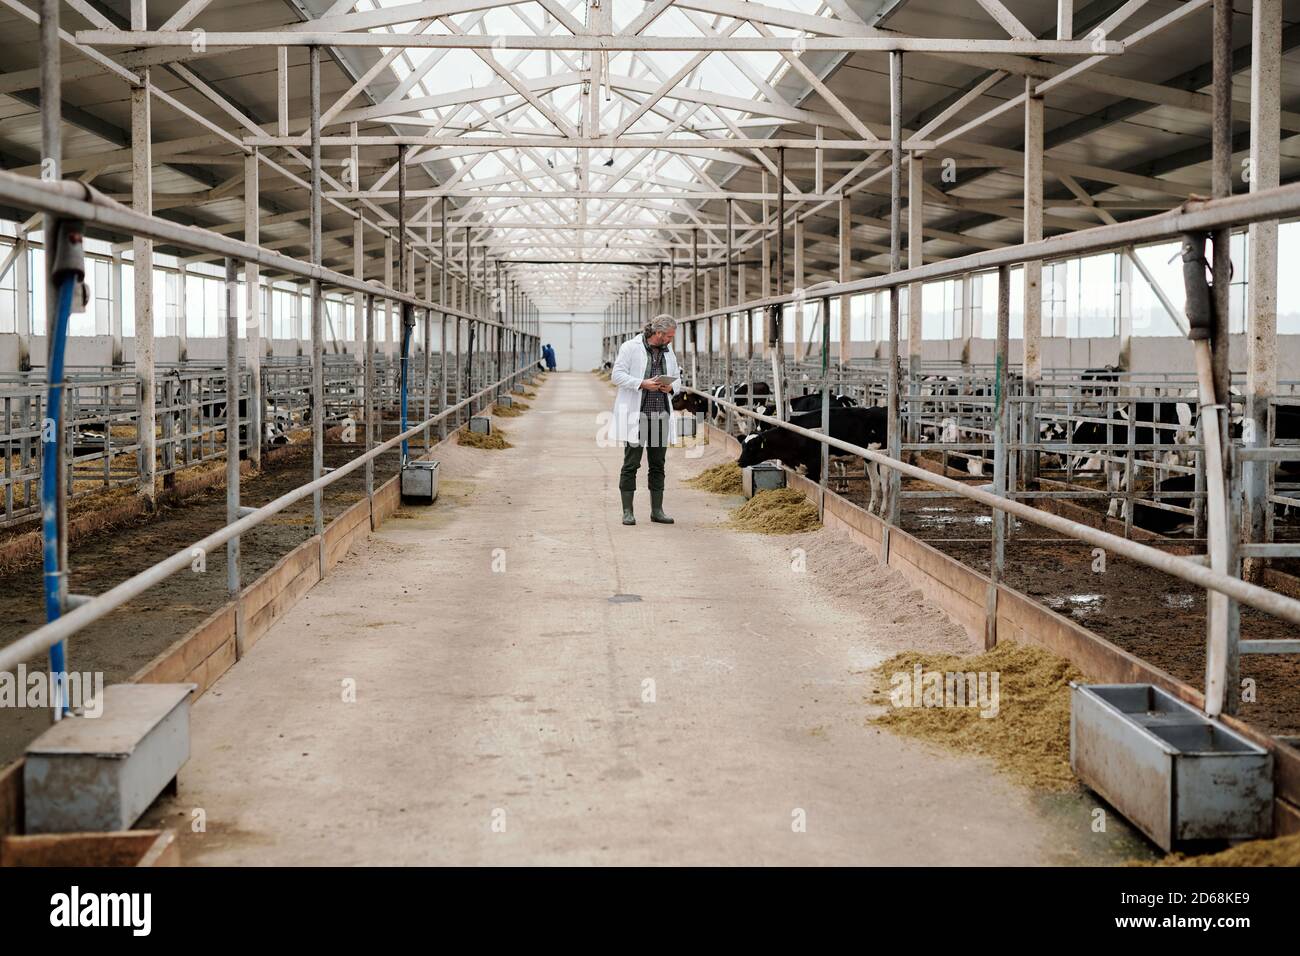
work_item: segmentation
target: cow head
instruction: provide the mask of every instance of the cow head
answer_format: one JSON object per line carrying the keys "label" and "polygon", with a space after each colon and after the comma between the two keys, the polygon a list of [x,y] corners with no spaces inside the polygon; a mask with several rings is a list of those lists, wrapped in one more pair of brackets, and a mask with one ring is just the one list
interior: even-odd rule
{"label": "cow head", "polygon": [[694,415],[698,415],[706,412],[708,405],[707,400],[693,393],[683,391],[673,396],[671,403],[672,407],[675,411],[686,411]]}
{"label": "cow head", "polygon": [[755,432],[746,436],[741,444],[741,452],[736,464],[742,468],[751,466],[767,459],[766,451],[767,439],[767,434],[762,432]]}

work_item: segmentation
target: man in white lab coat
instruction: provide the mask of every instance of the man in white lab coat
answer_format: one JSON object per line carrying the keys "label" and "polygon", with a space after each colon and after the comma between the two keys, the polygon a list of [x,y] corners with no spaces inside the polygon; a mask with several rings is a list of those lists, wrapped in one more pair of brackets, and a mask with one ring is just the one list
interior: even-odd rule
{"label": "man in white lab coat", "polygon": [[671,396],[681,391],[680,371],[671,347],[677,323],[670,315],[662,314],[652,318],[643,331],[621,345],[609,378],[617,389],[610,437],[624,444],[624,459],[619,482],[623,511],[623,525],[635,525],[633,502],[637,474],[644,451],[648,461],[648,484],[651,500],[651,521],[659,523],[674,523],[662,508],[667,447],[676,440],[676,425],[672,415]]}

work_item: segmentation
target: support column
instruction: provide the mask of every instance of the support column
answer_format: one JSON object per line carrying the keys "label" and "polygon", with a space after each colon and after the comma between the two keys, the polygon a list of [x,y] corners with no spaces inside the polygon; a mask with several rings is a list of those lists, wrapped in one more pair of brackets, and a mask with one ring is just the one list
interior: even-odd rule
{"label": "support column", "polygon": [[[187,311],[188,281],[188,269],[187,264],[183,259],[178,262],[177,282],[179,318],[176,329],[178,340],[178,360],[182,363],[188,362],[188,315]],[[117,344],[119,359],[121,352],[120,337]]]}
{"label": "support column", "polygon": [[[353,223],[353,277],[359,280],[364,280],[364,266],[365,262],[364,247],[363,222],[360,213],[360,204],[358,204],[358,214]],[[353,294],[353,304],[356,323],[355,333],[358,344],[357,353],[362,353],[365,348],[365,342],[363,310],[365,306],[365,296],[359,292]]]}
{"label": "support column", "polygon": [[[1010,275],[1008,266],[998,268],[998,306],[995,356],[994,407],[994,460],[993,491],[1000,496],[1006,496],[1008,487],[1008,444],[1010,432],[1010,417],[1007,399],[1007,377],[1009,358]],[[1004,511],[994,510],[992,514],[992,548],[986,606],[985,649],[993,649],[997,640],[998,586],[1004,570],[1008,517]]]}
{"label": "support column", "polygon": [[[324,326],[322,289],[319,280],[313,279],[310,284],[311,299],[312,421],[312,481],[319,479],[324,474],[323,445],[325,411],[324,402]],[[311,190],[310,195],[310,259],[313,264],[320,265],[322,250],[321,229],[322,211],[321,207],[320,82],[320,47],[311,46],[309,52]],[[313,492],[314,533],[319,536],[320,548],[319,555],[321,574],[325,572],[323,497],[321,490]]]}
{"label": "support column", "polygon": [[974,277],[968,273],[962,276],[959,288],[961,297],[960,322],[960,328],[961,346],[960,359],[964,368],[969,369],[971,362],[971,341],[975,333],[973,316],[974,294]]}
{"label": "support column", "polygon": [[[773,383],[776,410],[779,421],[787,420],[786,405],[788,399],[785,370],[784,325],[783,306],[779,306],[772,311],[773,359]],[[785,245],[785,151],[783,146],[777,149],[778,159],[776,219],[776,292],[778,296],[785,295],[784,249]]]}
{"label": "support column", "polygon": [[[725,229],[726,227],[724,265],[721,272],[721,305],[729,309],[733,303],[731,295],[731,277],[733,265],[733,249],[734,201],[728,198],[726,206]],[[734,399],[733,373],[732,364],[733,338],[733,314],[729,311],[723,316],[724,328],[722,339],[724,350],[724,377],[725,393],[729,401]],[[730,432],[735,414],[728,408],[726,415],[726,428]]]}
{"label": "support column", "polygon": [[[46,435],[44,423],[37,453],[41,458],[42,541],[45,554],[55,553],[55,567],[46,566],[46,620],[53,621],[60,617],[68,608],[68,546],[66,498],[72,474],[66,465],[67,399],[61,376],[47,375],[47,385],[53,401],[45,410],[45,420],[57,423],[52,436]],[[54,0],[41,0],[39,27],[40,42],[41,140],[42,168],[55,182],[62,179],[62,148],[61,51],[59,33],[59,4]],[[59,295],[55,280],[54,255],[57,217],[47,213],[41,218],[45,248],[43,276],[45,303],[46,370],[51,372],[55,337],[59,324]],[[64,695],[67,676],[64,640],[49,647],[49,665],[53,688],[51,718],[56,722],[63,718],[68,703]],[[44,498],[52,491],[54,515],[44,513]],[[49,587],[52,572],[54,587]]]}
{"label": "support column", "polygon": [[[902,163],[901,104],[902,88],[901,82],[902,52],[890,51],[891,156],[890,173],[890,274],[901,270],[901,169]],[[899,355],[900,289],[892,285],[889,291],[889,316],[887,362],[887,443],[889,456],[901,460],[901,412],[899,390]],[[893,469],[888,469],[885,506],[882,511],[886,518],[882,541],[882,563],[888,563],[890,526],[898,524],[900,514],[900,486],[899,473]]]}
{"label": "support column", "polygon": [[[18,370],[24,372],[31,371],[30,342],[33,328],[31,307],[32,301],[31,292],[30,245],[25,233],[17,238],[17,257],[14,264],[16,308],[15,313],[15,327],[18,343]],[[121,337],[119,328],[115,365],[121,365]],[[118,264],[117,280],[120,288],[120,253],[115,253],[115,260]],[[120,293],[115,299],[118,317],[120,323],[121,298]]]}
{"label": "support column", "polygon": [[295,341],[295,356],[300,357],[304,354],[303,347],[302,326],[302,294],[301,283],[295,281],[290,283],[292,290],[290,305],[290,319],[292,326],[292,335]]}
{"label": "support column", "polygon": [[[445,310],[441,313],[440,332],[440,352],[439,413],[445,411],[448,406],[448,360],[447,343],[448,316],[445,309],[448,304],[448,286],[449,282],[448,263],[448,234],[446,212],[446,196],[440,199],[440,258],[439,301]],[[440,419],[438,431],[440,441],[447,437],[448,422],[446,417]],[[457,320],[457,331],[460,324]]]}
{"label": "support column", "polygon": [[[1024,210],[1023,241],[1027,243],[1040,241],[1043,237],[1043,133],[1044,101],[1042,97],[1032,95],[1034,79],[1026,78],[1024,146]],[[1041,376],[1042,282],[1042,261],[1037,259],[1024,264],[1024,296],[1023,365],[1025,394],[1032,394]]]}
{"label": "support column", "polygon": [[[374,295],[366,294],[363,301],[363,314],[358,316],[363,325],[363,396],[363,410],[365,451],[369,452],[375,445],[377,404],[374,399],[376,350],[374,341],[375,311]],[[365,466],[365,485],[367,497],[370,502],[370,524],[372,532],[377,526],[373,504],[374,484],[373,459],[367,459]]]}
{"label": "support column", "polygon": [[[1229,458],[1226,447],[1229,435],[1230,373],[1229,369],[1230,275],[1230,228],[1212,231],[1213,321],[1211,340],[1211,372],[1222,454],[1217,462],[1207,457],[1206,469],[1220,470],[1228,487],[1226,498],[1226,526],[1221,547],[1215,547],[1215,522],[1210,522],[1208,547],[1211,569],[1231,575],[1241,572],[1235,544],[1239,539],[1239,529],[1232,517],[1238,504],[1231,492]],[[1233,10],[1231,0],[1215,0],[1213,13],[1212,136],[1212,194],[1215,199],[1231,196],[1234,171],[1232,163],[1232,30]],[[1215,717],[1219,712],[1236,713],[1239,692],[1238,668],[1239,607],[1220,592],[1207,591],[1207,623],[1206,712]],[[1211,488],[1211,512],[1214,493]]]}
{"label": "support column", "polygon": [[[238,300],[238,267],[235,260],[228,257],[225,261],[226,343],[226,407],[225,411],[226,457],[226,525],[232,524],[239,519],[240,498],[239,381]],[[242,625],[242,610],[238,601],[241,588],[240,556],[240,536],[235,535],[226,544],[227,586],[228,599],[236,603],[236,657],[242,657],[244,649],[244,629]],[[250,448],[258,445],[251,432],[252,418],[250,414]]]}
{"label": "support column", "polygon": [[[847,197],[842,197],[839,202],[839,266],[838,278],[841,283],[851,281],[851,263],[852,259],[851,246],[851,200]],[[840,333],[839,364],[842,368],[851,364],[852,354],[851,295],[842,295],[840,299]]]}
{"label": "support column", "polygon": [[1131,247],[1117,256],[1119,272],[1119,282],[1116,306],[1116,324],[1119,346],[1117,363],[1119,368],[1129,370],[1133,367],[1131,359],[1133,326],[1133,298],[1132,293],[1135,253]]}
{"label": "support column", "polygon": [[[913,152],[908,165],[908,269],[923,266],[923,160]],[[922,360],[923,324],[923,304],[922,283],[911,283],[908,288],[908,370],[913,389],[919,378]],[[911,440],[916,440],[915,428],[911,428]]]}
{"label": "support column", "polygon": [[[385,298],[383,302],[384,332],[389,341],[390,356],[396,359],[400,348],[400,341],[394,341],[394,309],[391,300]],[[392,233],[385,234],[383,283],[386,288],[391,289],[395,288],[394,267],[394,246]]]}
{"label": "support column", "polygon": [[[137,432],[139,444],[139,477],[141,494],[150,510],[156,503],[156,460],[154,367],[155,363],[153,308],[153,242],[136,236],[132,241],[134,285],[134,358],[137,386]],[[132,207],[135,212],[152,215],[152,190],[150,69],[146,67],[139,71],[140,85],[131,88],[132,188]],[[132,29],[147,30],[145,0],[131,0]]]}
{"label": "support column", "polygon": [[[1273,220],[1251,224],[1248,228],[1248,300],[1246,312],[1246,390],[1245,445],[1258,447],[1268,445],[1268,409],[1277,387],[1276,347],[1278,258],[1278,221]],[[1282,0],[1254,0],[1251,23],[1251,92],[1249,188],[1252,193],[1279,185],[1279,148]],[[1245,524],[1248,542],[1258,543],[1270,540],[1272,510],[1267,501],[1269,462],[1244,462]],[[1254,578],[1261,562],[1251,559],[1246,564],[1247,575]]]}
{"label": "support column", "polygon": [[806,356],[806,345],[804,335],[805,301],[800,295],[806,287],[804,252],[804,223],[796,217],[793,230],[794,254],[792,277],[792,290],[796,296],[800,296],[794,304],[793,315],[794,337],[794,360],[798,365]]}
{"label": "support column", "polygon": [[[112,252],[112,260],[110,266],[110,319],[109,326],[110,348],[110,365],[119,370],[123,362],[122,344],[124,309],[123,258],[121,249],[115,246]],[[183,265],[178,277],[178,294],[180,317],[178,332],[183,343],[186,322],[184,274]],[[19,277],[23,283],[19,288],[20,296],[20,309],[25,309],[26,279],[26,261],[19,260],[24,267],[23,273]],[[179,359],[183,362],[185,358],[182,353]],[[25,368],[20,360],[20,370]]]}
{"label": "support column", "polygon": [[700,311],[699,304],[699,233],[698,229],[692,229],[692,256],[690,276],[690,313],[693,317]]}
{"label": "support column", "polygon": [[[261,381],[261,335],[262,325],[260,285],[260,267],[254,261],[245,262],[245,309],[246,313],[245,362],[249,374],[250,386],[248,401],[248,437],[249,457],[253,470],[260,470],[263,435],[262,423],[264,419],[263,392]],[[259,150],[255,147],[244,163],[245,241],[255,245],[260,243],[259,176]],[[185,319],[183,306],[180,311],[182,325]],[[230,321],[236,321],[232,313]]]}

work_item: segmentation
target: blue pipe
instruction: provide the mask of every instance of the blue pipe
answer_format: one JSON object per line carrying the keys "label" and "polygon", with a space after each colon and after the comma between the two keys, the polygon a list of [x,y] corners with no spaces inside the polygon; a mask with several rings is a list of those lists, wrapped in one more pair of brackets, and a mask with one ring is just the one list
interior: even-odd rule
{"label": "blue pipe", "polygon": [[[46,418],[53,423],[53,429],[43,434],[41,481],[44,583],[47,623],[57,620],[62,614],[62,591],[57,504],[58,483],[63,479],[56,437],[61,432],[65,351],[69,321],[77,278],[69,272],[59,286],[55,328],[49,347]],[[51,674],[59,690],[60,715],[68,712],[67,701],[63,694],[66,683],[65,644],[61,641],[50,648],[49,657]]]}

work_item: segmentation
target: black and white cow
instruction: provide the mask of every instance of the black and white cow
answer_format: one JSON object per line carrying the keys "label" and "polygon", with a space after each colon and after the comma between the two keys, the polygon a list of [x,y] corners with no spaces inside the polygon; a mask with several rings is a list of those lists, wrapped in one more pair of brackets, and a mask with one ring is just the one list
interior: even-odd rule
{"label": "black and white cow", "polygon": [[292,417],[290,411],[279,409],[273,409],[269,418],[264,424],[264,436],[266,444],[270,446],[280,446],[290,444],[289,433],[292,429]]}
{"label": "black and white cow", "polygon": [[[790,401],[791,417],[816,412],[819,416],[822,402],[820,391],[798,396]],[[772,423],[745,417],[739,425],[742,435],[772,427]],[[859,406],[857,401],[847,394],[831,394],[829,403],[831,408],[851,408]],[[759,414],[771,417],[776,415],[776,406],[774,400],[759,401],[752,409]],[[815,425],[809,427],[817,427],[821,424],[819,418]]]}
{"label": "black and white cow", "polygon": [[[821,476],[821,442],[780,427],[772,427],[747,435],[742,442],[741,453],[737,463],[742,468],[770,460],[778,460],[787,467],[796,470],[802,467],[809,480],[819,481]],[[873,451],[885,446],[887,438],[887,414],[884,408],[831,408],[829,436]],[[881,485],[878,466],[868,460],[865,468],[871,491],[868,509],[874,511],[880,496]],[[790,423],[806,429],[819,429],[822,415],[819,410],[791,417]],[[834,448],[830,448],[830,459],[853,459]]]}
{"label": "black and white cow", "polygon": [[[673,397],[672,406],[675,411],[687,411],[693,415],[706,415],[720,428],[725,422],[727,409],[712,399],[727,400],[726,385],[718,385],[709,390],[711,398],[707,399],[693,393],[683,392]],[[743,407],[749,407],[753,401],[771,394],[771,385],[761,381],[754,383],[754,394],[750,396],[748,383],[742,383],[733,387],[730,402]]]}
{"label": "black and white cow", "polygon": [[71,447],[74,456],[82,456],[96,454],[105,450],[108,446],[108,425],[103,422],[75,422],[71,424],[65,439],[67,445]]}
{"label": "black and white cow", "polygon": [[[822,397],[819,391],[796,397],[790,401],[791,414],[799,414],[812,411],[820,411],[822,404]],[[830,408],[849,408],[858,406],[857,401],[847,394],[830,394],[829,399]]]}
{"label": "black and white cow", "polygon": [[[1114,407],[1109,417],[1111,422],[1087,421],[1077,423],[1071,435],[1071,444],[1086,451],[1074,458],[1077,471],[1101,471],[1105,477],[1107,490],[1111,496],[1107,512],[1108,517],[1124,517],[1123,503],[1118,496],[1126,481],[1127,464],[1117,459],[1122,451],[1117,448],[1111,449],[1107,461],[1096,449],[1107,444],[1119,446],[1129,444],[1131,431],[1133,444],[1161,446],[1159,450],[1148,452],[1158,467],[1184,463],[1184,453],[1180,450],[1190,442],[1195,434],[1198,409],[1191,401],[1167,402],[1140,401]],[[1136,423],[1130,423],[1130,407],[1136,417]]]}
{"label": "black and white cow", "polygon": [[[1086,383],[1119,383],[1120,369],[1112,364],[1096,368],[1085,369],[1081,375],[1082,381]],[[1081,389],[1081,394],[1091,397],[1103,397],[1115,393],[1115,388],[1096,384],[1091,385],[1085,384]]]}
{"label": "black and white cow", "polygon": [[[1300,406],[1292,405],[1277,405],[1275,409],[1274,432],[1274,442],[1290,444],[1300,442]],[[1289,475],[1295,475],[1300,474],[1300,460],[1290,460],[1279,463],[1279,470]]]}
{"label": "black and white cow", "polygon": [[[1135,526],[1163,535],[1168,535],[1183,528],[1194,520],[1192,516],[1155,507],[1144,501],[1135,501],[1133,521]],[[1180,474],[1165,479],[1155,484],[1153,499],[1161,503],[1191,509],[1193,500],[1190,493],[1195,490],[1196,475]],[[1182,492],[1182,495],[1171,495],[1175,492]]]}
{"label": "black and white cow", "polygon": [[961,384],[957,379],[943,375],[928,375],[920,378],[918,382],[918,394],[926,398],[920,405],[920,414],[925,418],[931,418],[945,411],[946,399],[953,399],[961,393]]}

